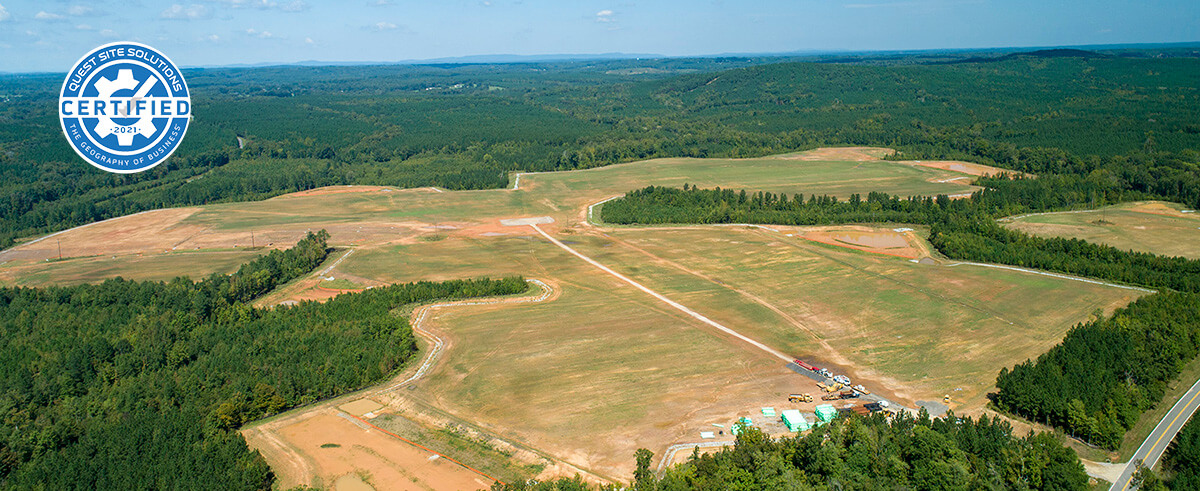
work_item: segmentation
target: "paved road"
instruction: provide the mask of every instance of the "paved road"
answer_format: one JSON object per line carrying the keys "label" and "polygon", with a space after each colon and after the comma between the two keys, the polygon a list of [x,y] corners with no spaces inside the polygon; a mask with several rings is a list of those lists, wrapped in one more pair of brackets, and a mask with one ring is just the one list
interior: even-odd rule
{"label": "paved road", "polygon": [[1152,468],[1156,465],[1170,443],[1200,405],[1200,380],[1198,380],[1179,400],[1164,417],[1138,449],[1127,464],[1119,479],[1110,487],[1110,491],[1125,491],[1130,489],[1132,475],[1136,470],[1136,462],[1141,461],[1148,467]]}

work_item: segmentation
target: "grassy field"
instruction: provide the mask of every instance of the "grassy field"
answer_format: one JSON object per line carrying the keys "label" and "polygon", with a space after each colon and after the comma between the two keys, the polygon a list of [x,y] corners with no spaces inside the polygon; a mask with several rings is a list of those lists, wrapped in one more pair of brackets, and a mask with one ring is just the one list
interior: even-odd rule
{"label": "grassy field", "polygon": [[1074,238],[1110,245],[1121,249],[1200,259],[1200,217],[1195,213],[1182,213],[1183,206],[1175,203],[1153,202],[1117,204],[1100,210],[1077,213],[1058,213],[1029,216],[1007,222],[1008,227],[1041,236]]}
{"label": "grassy field", "polygon": [[[965,192],[975,189],[963,181],[939,182],[962,173],[874,160],[818,160],[826,157],[869,159],[883,150],[835,149],[752,159],[662,159],[579,171],[522,175],[519,190],[439,192],[427,188],[399,190],[376,187],[337,187],[286,195],[259,202],[232,203],[151,212],[103,222],[62,233],[52,240],[19,246],[0,253],[0,283],[17,285],[19,274],[12,270],[57,257],[60,244],[65,258],[96,257],[93,262],[52,265],[31,271],[30,285],[94,281],[117,274],[138,279],[170,278],[179,275],[202,276],[214,272],[227,272],[227,251],[252,245],[283,249],[298,241],[307,231],[324,228],[332,232],[331,245],[354,247],[370,247],[415,241],[441,235],[472,235],[502,233],[497,220],[517,216],[553,216],[560,228],[579,225],[585,205],[647,185],[681,186],[685,183],[788,193],[831,194],[844,198],[856,192],[880,191],[903,195]],[[176,251],[198,252],[186,262],[170,258]],[[145,259],[165,255],[160,261]],[[215,257],[203,257],[207,250]]]}
{"label": "grassy field", "polygon": [[1060,340],[1066,329],[1098,309],[1108,311],[1135,299],[1136,292],[1037,275],[964,266],[951,267],[916,264],[906,260],[845,249],[786,236],[787,228],[778,233],[755,229],[726,228],[713,230],[693,229],[671,230],[615,230],[609,233],[619,244],[610,247],[599,240],[582,242],[576,247],[596,259],[681,302],[773,346],[824,365],[835,366],[905,400],[932,400],[951,393],[961,409],[979,409],[1000,368],[1042,353]]}
{"label": "grassy field", "polygon": [[[733,227],[595,228],[582,223],[587,204],[646,185],[700,185],[789,193],[849,195],[877,190],[897,194],[962,193],[972,189],[953,171],[871,160],[879,151],[840,150],[743,160],[667,159],[574,172],[522,175],[519,190],[440,192],[431,189],[341,188],[284,196],[260,202],[212,205],[170,215],[146,214],[61,234],[64,244],[90,244],[98,258],[45,263],[46,243],[18,248],[0,268],[0,279],[15,283],[20,269],[38,267],[37,284],[99,280],[115,271],[150,270],[149,265],[117,253],[124,244],[135,244],[139,251],[200,250],[183,262],[172,253],[151,254],[156,275],[201,275],[237,264],[203,257],[207,249],[242,248],[251,241],[265,247],[287,247],[309,230],[329,229],[333,245],[354,251],[339,261],[341,250],[321,268],[340,282],[360,285],[515,274],[547,281],[560,295],[538,304],[481,306],[434,311],[425,323],[448,342],[440,362],[407,396],[575,465],[605,475],[630,476],[633,450],[643,446],[659,453],[670,443],[698,441],[700,433],[744,415],[757,418],[760,406],[785,406],[790,392],[816,392],[809,380],[787,370],[779,360],[679,312],[548,243],[527,226],[505,227],[499,219],[551,215],[556,222],[542,227],[567,244],[706,316],[788,353],[837,368],[868,387],[905,404],[954,395],[957,409],[979,408],[999,369],[1046,351],[1074,322],[1132,300],[1133,292],[1048,277],[982,268],[921,265],[899,258],[813,242],[779,233]],[[321,282],[314,276],[300,279],[273,294],[271,303],[304,297]],[[124,243],[108,240],[114,230],[122,230]],[[155,224],[143,233],[136,220]]]}
{"label": "grassy field", "polygon": [[181,275],[189,275],[196,280],[210,273],[228,274],[233,272],[243,264],[265,253],[265,250],[237,250],[175,252],[149,255],[103,256],[65,258],[61,261],[50,261],[36,262],[0,269],[0,282],[11,285],[35,287],[100,282],[106,279],[118,277],[134,280],[166,281]]}

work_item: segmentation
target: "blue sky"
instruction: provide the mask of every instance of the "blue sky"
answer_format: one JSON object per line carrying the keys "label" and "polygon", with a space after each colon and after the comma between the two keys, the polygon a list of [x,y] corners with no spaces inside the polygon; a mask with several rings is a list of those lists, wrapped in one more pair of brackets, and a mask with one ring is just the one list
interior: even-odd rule
{"label": "blue sky", "polygon": [[120,1],[0,0],[0,71],[66,71],[74,61],[95,46],[117,40],[139,41],[158,48],[182,66],[304,61],[390,61],[484,54],[649,53],[676,56],[730,53],[817,50],[873,50],[960,48],[1200,41],[1200,0],[1085,1],[1063,0],[783,0],[752,1],[712,0],[678,1],[614,0],[456,0],[434,1],[381,0],[186,0],[182,2]]}

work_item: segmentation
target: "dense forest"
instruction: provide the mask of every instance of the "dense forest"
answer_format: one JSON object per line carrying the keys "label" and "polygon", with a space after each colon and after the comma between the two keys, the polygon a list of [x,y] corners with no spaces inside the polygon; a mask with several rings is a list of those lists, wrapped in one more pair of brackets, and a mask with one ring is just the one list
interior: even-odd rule
{"label": "dense forest", "polygon": [[1195,168],[1200,129],[1193,116],[1200,108],[1200,59],[1064,56],[1033,52],[984,61],[927,56],[790,60],[739,58],[478,65],[200,69],[185,71],[193,91],[195,119],[177,155],[164,165],[137,175],[114,175],[83,165],[62,140],[54,105],[60,75],[0,75],[0,237],[0,248],[29,236],[151,208],[267,198],[277,194],[333,184],[369,184],[413,187],[434,185],[456,190],[506,186],[508,172],[577,169],[655,157],[747,157],[828,145],[891,145],[909,158],[959,157],[1035,173],[1072,173],[1126,181],[1149,193],[1175,187],[1186,204],[1200,201]]}
{"label": "dense forest", "polygon": [[[984,416],[977,420],[950,415],[931,420],[923,410],[917,418],[903,413],[890,421],[881,416],[839,418],[804,435],[774,439],[751,427],[738,435],[735,446],[704,455],[695,452],[688,461],[668,469],[659,479],[648,466],[653,455],[642,448],[635,456],[638,466],[631,488],[640,491],[729,490],[873,490],[885,489],[940,490],[990,489],[1003,490],[1087,490],[1089,481],[1075,453],[1046,432],[1018,438],[1006,422]],[[492,491],[569,491],[593,489],[577,479],[561,479],[557,481],[495,484]]]}
{"label": "dense forest", "polygon": [[394,285],[338,297],[323,304],[307,302],[295,306],[261,310],[245,303],[278,285],[313,269],[325,259],[327,234],[323,231],[308,236],[288,251],[277,251],[247,264],[230,276],[214,275],[195,283],[183,277],[170,282],[137,282],[114,279],[99,284],[40,289],[0,288],[0,366],[4,375],[0,379],[0,487],[22,489],[270,489],[274,476],[258,454],[249,450],[237,429],[244,423],[293,407],[333,396],[379,381],[400,367],[416,352],[415,340],[405,318],[395,315],[397,307],[438,299],[517,294],[528,288],[521,278]]}
{"label": "dense forest", "polygon": [[1185,364],[1195,358],[1200,350],[1200,295],[1181,293],[1163,293],[1142,298],[1106,319],[1098,319],[1073,327],[1061,343],[1036,359],[1001,371],[997,379],[996,405],[1002,409],[1020,414],[1032,420],[1053,425],[1072,435],[1108,449],[1116,449],[1127,430],[1134,425],[1143,411],[1155,405],[1164,395],[1168,383],[1176,378]]}

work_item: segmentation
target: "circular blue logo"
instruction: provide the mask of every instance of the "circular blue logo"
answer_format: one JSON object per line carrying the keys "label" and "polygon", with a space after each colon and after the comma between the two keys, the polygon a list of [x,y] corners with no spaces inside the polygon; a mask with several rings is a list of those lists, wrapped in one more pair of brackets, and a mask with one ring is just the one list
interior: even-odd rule
{"label": "circular blue logo", "polygon": [[137,173],[156,166],[172,154],[184,137],[191,113],[189,92],[181,72],[165,55],[146,45],[133,42],[117,42],[98,47],[81,58],[68,73],[61,91],[58,110],[63,131],[69,143],[82,158],[97,168],[116,173]]}

